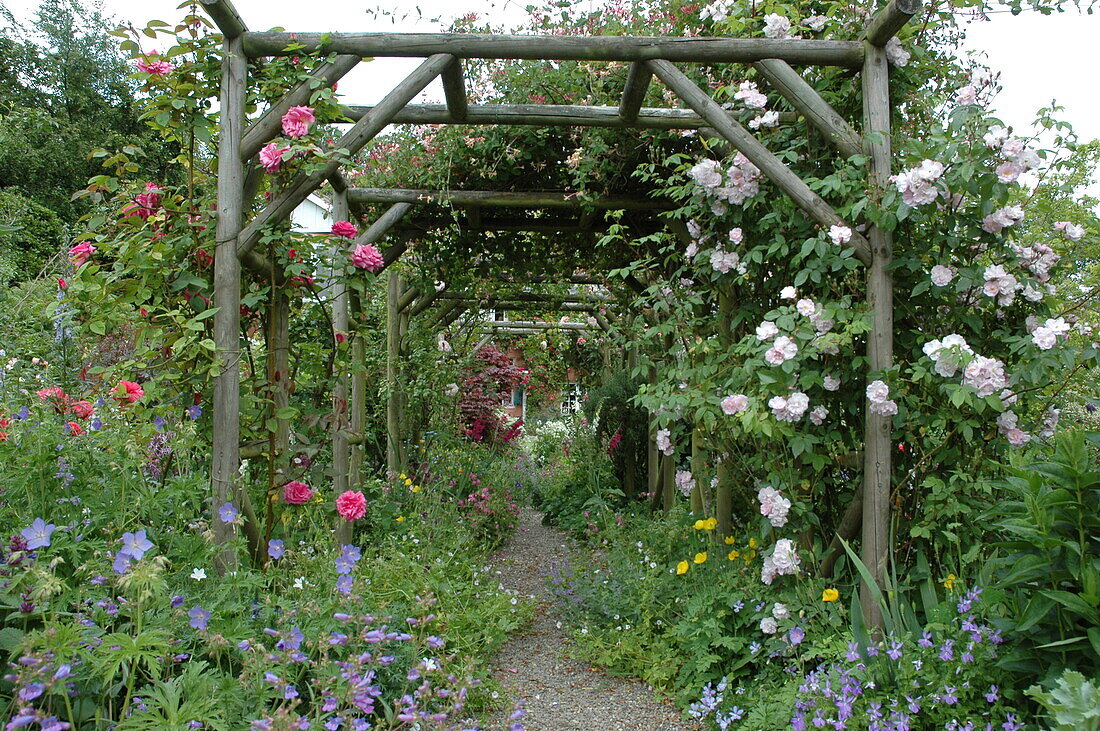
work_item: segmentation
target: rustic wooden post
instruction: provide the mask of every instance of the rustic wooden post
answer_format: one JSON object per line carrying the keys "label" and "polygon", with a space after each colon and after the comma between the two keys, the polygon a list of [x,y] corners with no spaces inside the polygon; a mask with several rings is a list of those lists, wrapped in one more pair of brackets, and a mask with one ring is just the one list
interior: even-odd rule
{"label": "rustic wooden post", "polygon": [[[869,159],[873,195],[879,199],[891,173],[891,127],[888,65],[884,45],[889,39],[920,7],[919,1],[895,0],[869,23],[862,76],[864,139]],[[865,432],[862,547],[862,559],[878,586],[882,587],[892,549],[889,533],[891,474],[892,417],[874,414],[867,408]],[[892,233],[874,225],[868,233],[873,257],[867,273],[867,299],[872,312],[872,324],[867,343],[870,370],[878,372],[889,370],[893,363],[893,328]],[[862,610],[868,626],[878,629],[883,627],[882,612],[869,587],[864,584],[861,594]]]}
{"label": "rustic wooden post", "polygon": [[[732,535],[733,473],[730,456],[724,453],[718,455],[717,473],[718,481],[715,497],[715,511],[718,522],[717,528],[719,537],[724,538]],[[720,343],[726,348],[732,347],[732,334],[731,327],[733,308],[733,300],[728,288],[720,289],[718,303],[719,309],[718,332]]]}
{"label": "rustic wooden post", "polygon": [[275,430],[269,437],[269,485],[264,507],[265,517],[264,538],[268,540],[275,521],[275,503],[278,499],[280,486],[286,482],[286,453],[289,449],[290,439],[290,420],[277,415],[289,406],[291,391],[289,361],[289,335],[290,301],[285,289],[272,282],[272,300],[269,306],[267,376],[275,423]]}
{"label": "rustic wooden post", "polygon": [[[243,53],[240,37],[226,38],[223,44],[217,192],[218,204],[214,274],[214,304],[218,309],[214,316],[214,335],[217,373],[214,380],[212,454],[211,469],[212,491],[211,522],[215,542],[222,547],[238,537],[236,524],[221,521],[217,512],[223,504],[235,500],[239,492],[236,481],[240,467],[239,443],[240,439],[240,289],[241,265],[237,255],[237,240],[242,227],[244,171],[240,156],[241,137],[245,120],[245,105],[247,78],[247,60]],[[215,557],[215,567],[220,572],[236,570],[238,562],[234,549],[225,548]]]}
{"label": "rustic wooden post", "polygon": [[[332,412],[333,494],[338,496],[349,489],[350,459],[348,433],[348,379],[345,360],[337,356],[334,360]],[[339,336],[346,336],[349,330],[349,309],[347,285],[343,277],[344,252],[342,246],[334,246],[332,252],[333,257],[330,286],[332,294],[332,330],[339,337],[330,346],[340,350]],[[334,193],[332,201],[332,216],[334,221],[347,221],[349,217],[347,193]],[[335,537],[338,545],[349,543],[351,539],[351,523],[337,516],[336,521]]]}
{"label": "rustic wooden post", "polygon": [[350,430],[357,440],[351,449],[350,462],[350,489],[359,489],[362,483],[362,471],[365,454],[365,419],[367,378],[365,368],[366,354],[365,343],[362,331],[363,317],[361,297],[358,292],[351,292],[349,306],[353,326],[352,345],[352,381],[350,415]]}
{"label": "rustic wooden post", "polygon": [[387,362],[387,468],[391,475],[398,475],[402,470],[403,459],[401,439],[400,388],[398,381],[398,363],[400,348],[400,319],[397,305],[401,289],[401,276],[394,268],[387,272],[387,320],[386,324]]}

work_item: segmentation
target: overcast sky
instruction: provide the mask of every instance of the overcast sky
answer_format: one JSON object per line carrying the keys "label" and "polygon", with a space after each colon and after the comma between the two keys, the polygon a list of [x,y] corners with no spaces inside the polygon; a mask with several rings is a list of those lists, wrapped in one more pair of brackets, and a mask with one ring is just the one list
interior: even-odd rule
{"label": "overcast sky", "polygon": [[[1100,138],[1100,98],[1094,70],[1100,63],[1097,46],[1100,35],[1100,14],[1089,16],[1076,12],[1046,16],[1031,11],[1015,17],[1006,12],[991,15],[992,21],[968,25],[971,46],[988,54],[989,65],[1001,74],[1003,90],[993,107],[1005,122],[1025,134],[1038,109],[1055,100],[1065,108],[1064,116],[1084,139]],[[448,19],[455,13],[455,0],[397,0],[393,17],[369,17],[362,4],[335,0],[235,0],[235,4],[250,29],[263,30],[276,26],[299,31],[434,31],[440,28],[437,18]],[[415,59],[380,59],[359,67],[341,81],[341,94],[348,103],[376,103],[402,77],[420,62]],[[179,0],[103,0],[105,13],[140,26],[150,19],[174,20],[180,17]],[[476,12],[508,27],[523,21],[527,0],[464,0],[459,6],[463,13]],[[16,16],[28,17],[38,5],[37,0],[6,0]],[[443,93],[437,83],[426,90],[421,100],[441,101]]]}

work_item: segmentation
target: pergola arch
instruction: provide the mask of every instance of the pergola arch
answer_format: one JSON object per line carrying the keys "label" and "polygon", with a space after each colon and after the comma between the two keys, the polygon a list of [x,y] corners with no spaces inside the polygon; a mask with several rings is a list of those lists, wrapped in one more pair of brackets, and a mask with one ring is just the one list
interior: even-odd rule
{"label": "pergola arch", "polygon": [[[327,181],[334,187],[333,219],[348,220],[351,204],[388,203],[390,207],[355,243],[378,242],[416,207],[439,201],[474,212],[489,207],[574,208],[565,193],[527,192],[376,190],[349,188],[336,158],[319,170],[297,174],[253,219],[245,219],[245,196],[250,183],[244,165],[276,132],[283,112],[308,100],[312,82],[301,82],[251,124],[245,116],[248,58],[324,51],[338,55],[313,74],[314,82],[330,86],[365,56],[423,57],[423,62],[376,105],[345,108],[354,125],[331,147],[355,154],[391,123],[604,126],[643,129],[698,129],[743,154],[815,223],[827,227],[844,223],[832,207],[677,67],[677,63],[750,64],[842,155],[867,154],[872,184],[881,190],[891,172],[889,77],[884,46],[920,8],[920,0],[892,0],[871,19],[859,40],[530,36],[526,35],[251,32],[229,0],[201,0],[224,38],[218,168],[217,256],[215,266],[215,341],[219,370],[215,379],[212,479],[215,506],[243,495],[235,483],[240,463],[239,303],[242,265],[262,273],[279,272],[255,249],[265,227],[283,221],[302,200]],[[466,96],[463,65],[469,59],[509,59],[619,61],[631,64],[618,108],[541,105],[470,105]],[[891,461],[889,418],[867,412],[864,439],[863,559],[880,585],[889,553],[888,528]],[[866,268],[867,299],[873,314],[867,357],[871,370],[888,370],[893,360],[892,242],[890,232],[870,224],[866,237],[853,232],[850,247]],[[863,96],[862,133],[836,113],[794,66],[833,66],[860,71]],[[349,450],[358,414],[349,405],[366,384],[339,379],[334,394],[333,454],[336,491],[340,491],[359,468]],[[643,108],[645,91],[655,78],[687,105],[688,110]],[[333,328],[345,330],[357,303],[338,279],[333,285]],[[401,278],[390,272],[389,338],[401,332]],[[437,77],[442,77],[446,105],[410,105],[415,96]],[[587,209],[658,208],[654,200],[611,199],[587,202]],[[285,333],[286,297],[272,297],[272,331]],[[235,538],[236,525],[214,520],[216,540],[223,543]],[[387,267],[406,250],[400,239],[384,250]],[[864,611],[873,624],[881,622],[877,606],[864,591]],[[270,374],[275,382],[287,375],[276,347]],[[227,551],[222,564],[233,563]]]}

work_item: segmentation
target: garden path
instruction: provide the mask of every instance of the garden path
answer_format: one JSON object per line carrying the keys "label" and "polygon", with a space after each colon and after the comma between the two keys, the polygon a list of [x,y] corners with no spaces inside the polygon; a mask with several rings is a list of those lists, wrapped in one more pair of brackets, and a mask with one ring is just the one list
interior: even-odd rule
{"label": "garden path", "polygon": [[[558,612],[546,583],[551,567],[568,563],[570,541],[566,535],[541,523],[542,513],[525,507],[518,518],[517,531],[502,549],[502,558],[495,567],[505,588],[536,599],[538,606],[532,627],[507,643],[493,662],[492,669],[509,693],[513,702],[523,701],[526,713],[521,722],[527,731],[688,731],[697,727],[681,720],[679,712],[671,702],[657,700],[652,689],[641,682],[610,677],[567,655],[567,629]],[[509,712],[503,711],[491,718],[488,729],[502,731],[510,726]]]}

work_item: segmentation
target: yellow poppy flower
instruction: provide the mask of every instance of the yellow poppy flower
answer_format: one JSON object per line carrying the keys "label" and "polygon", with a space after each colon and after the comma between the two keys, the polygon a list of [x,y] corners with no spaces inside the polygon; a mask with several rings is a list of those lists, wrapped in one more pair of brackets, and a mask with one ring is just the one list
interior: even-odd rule
{"label": "yellow poppy flower", "polygon": [[420,491],[421,487],[418,485],[414,485],[410,488],[411,492],[416,493]]}
{"label": "yellow poppy flower", "polygon": [[724,539],[724,543],[727,545],[733,545],[734,543],[734,538],[731,536],[726,536]]}
{"label": "yellow poppy flower", "polygon": [[413,482],[410,478],[405,478],[404,483],[406,486],[410,486],[414,483]]}
{"label": "yellow poppy flower", "polygon": [[755,549],[759,546],[757,539],[753,537],[749,539],[749,546],[751,549]]}
{"label": "yellow poppy flower", "polygon": [[731,550],[728,555],[728,560],[733,561],[740,557],[740,552],[737,550]]}
{"label": "yellow poppy flower", "polygon": [[401,473],[399,476],[401,480],[403,480],[407,479],[407,475],[405,473]]}
{"label": "yellow poppy flower", "polygon": [[822,602],[833,602],[839,600],[839,594],[838,590],[831,588],[824,590],[822,596]]}
{"label": "yellow poppy flower", "polygon": [[713,517],[704,520],[704,529],[709,530],[714,530],[717,526],[717,519]]}
{"label": "yellow poppy flower", "polygon": [[399,516],[396,518],[396,522],[403,522],[405,521],[405,517],[403,516]]}
{"label": "yellow poppy flower", "polygon": [[707,559],[707,552],[700,552],[695,555],[693,560],[695,564],[700,564],[704,563]]}
{"label": "yellow poppy flower", "polygon": [[695,521],[694,526],[694,530],[703,530],[705,525],[705,521],[700,519]]}
{"label": "yellow poppy flower", "polygon": [[746,564],[750,563],[755,557],[757,551],[751,550],[744,553],[744,560]]}
{"label": "yellow poppy flower", "polygon": [[686,561],[681,561],[677,564],[676,571],[677,575],[682,575],[686,573],[689,569],[689,563]]}
{"label": "yellow poppy flower", "polygon": [[957,579],[956,574],[950,573],[947,578],[943,583],[945,587],[949,591],[953,589],[954,584]]}

